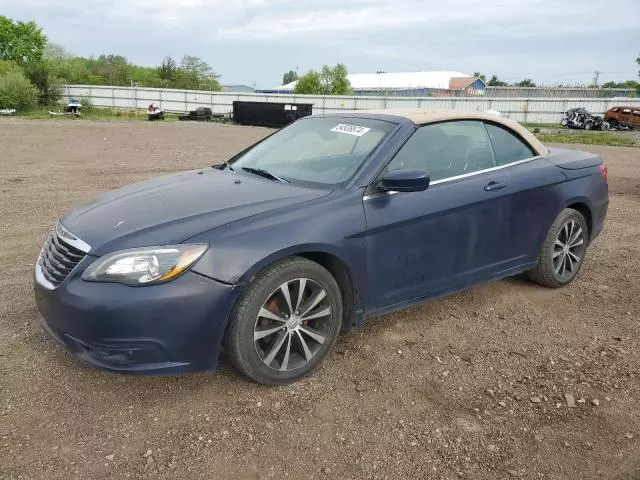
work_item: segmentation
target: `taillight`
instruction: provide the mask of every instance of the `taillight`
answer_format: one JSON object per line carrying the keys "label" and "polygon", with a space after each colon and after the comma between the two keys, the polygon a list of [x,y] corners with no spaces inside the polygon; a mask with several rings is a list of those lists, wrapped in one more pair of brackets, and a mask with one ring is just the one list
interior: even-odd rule
{"label": "taillight", "polygon": [[606,165],[605,164],[601,164],[599,168],[600,168],[600,172],[605,182],[608,182],[608,169]]}

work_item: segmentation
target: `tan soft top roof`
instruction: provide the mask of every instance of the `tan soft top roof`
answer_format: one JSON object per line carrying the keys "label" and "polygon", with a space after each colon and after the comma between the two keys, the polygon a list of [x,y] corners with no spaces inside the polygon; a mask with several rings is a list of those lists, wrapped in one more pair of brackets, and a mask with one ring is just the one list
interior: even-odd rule
{"label": "tan soft top roof", "polygon": [[470,112],[442,109],[423,109],[415,108],[413,109],[394,109],[372,110],[360,110],[353,112],[359,114],[372,114],[387,115],[403,117],[418,125],[454,120],[485,120],[502,125],[514,131],[532,146],[538,155],[542,156],[546,156],[549,151],[530,131],[520,124],[514,121],[491,113],[479,112]]}

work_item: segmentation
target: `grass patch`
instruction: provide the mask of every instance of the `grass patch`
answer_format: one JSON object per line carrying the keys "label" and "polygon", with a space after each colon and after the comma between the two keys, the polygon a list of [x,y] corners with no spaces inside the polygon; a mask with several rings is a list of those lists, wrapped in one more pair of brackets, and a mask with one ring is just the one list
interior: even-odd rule
{"label": "grass patch", "polygon": [[[66,114],[64,115],[51,115],[48,111],[57,112],[62,112],[62,106],[58,105],[47,107],[40,107],[36,109],[27,111],[20,111],[16,113],[15,117],[30,119],[46,119],[79,120],[85,119],[92,120],[127,120],[148,121],[147,110],[139,109],[133,109],[96,107],[89,102],[81,98],[82,108],[80,117]],[[181,113],[165,113],[165,121],[178,121]],[[227,117],[218,117],[214,116],[210,123],[232,123],[231,119]],[[158,123],[164,120],[157,120]]]}
{"label": "grass patch", "polygon": [[555,123],[548,123],[526,122],[520,122],[522,125],[531,130],[537,128],[559,128],[560,126],[559,122]]}
{"label": "grass patch", "polygon": [[536,136],[542,143],[573,143],[593,145],[618,146],[637,146],[633,138],[619,136],[612,133],[604,132],[583,132],[579,133],[573,132],[571,133],[544,133],[536,134]]}
{"label": "grass patch", "polygon": [[[83,106],[80,117],[75,117],[71,115],[51,115],[48,111],[57,112],[62,112],[62,108],[58,105],[46,108],[46,107],[28,111],[17,112],[16,117],[31,119],[51,119],[74,120],[90,119],[91,120],[138,120],[147,121],[147,114],[145,110],[123,109],[99,108],[91,106],[85,109],[85,102],[82,101]],[[179,116],[175,115],[167,114],[166,120],[177,120]]]}

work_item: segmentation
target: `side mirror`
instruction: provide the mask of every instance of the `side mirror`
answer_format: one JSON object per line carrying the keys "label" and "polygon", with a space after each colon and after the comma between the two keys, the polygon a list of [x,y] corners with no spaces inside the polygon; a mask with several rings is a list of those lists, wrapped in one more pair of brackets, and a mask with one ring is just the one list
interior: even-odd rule
{"label": "side mirror", "polygon": [[403,192],[412,192],[423,191],[427,189],[430,183],[430,177],[429,173],[423,170],[413,169],[402,169],[392,171],[384,175],[381,180],[380,186],[383,190]]}

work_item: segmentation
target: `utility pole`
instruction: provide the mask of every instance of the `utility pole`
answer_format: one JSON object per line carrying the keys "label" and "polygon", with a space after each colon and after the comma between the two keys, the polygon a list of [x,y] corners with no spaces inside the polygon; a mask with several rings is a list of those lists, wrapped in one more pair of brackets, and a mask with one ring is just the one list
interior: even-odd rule
{"label": "utility pole", "polygon": [[598,86],[598,82],[599,76],[601,72],[602,71],[594,71],[594,75],[593,84],[596,88]]}

